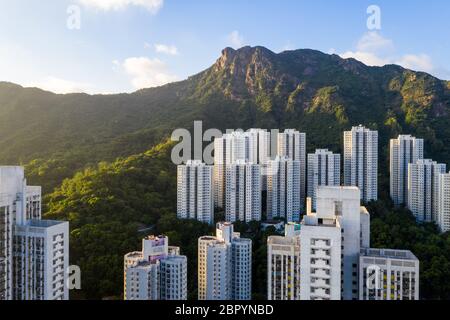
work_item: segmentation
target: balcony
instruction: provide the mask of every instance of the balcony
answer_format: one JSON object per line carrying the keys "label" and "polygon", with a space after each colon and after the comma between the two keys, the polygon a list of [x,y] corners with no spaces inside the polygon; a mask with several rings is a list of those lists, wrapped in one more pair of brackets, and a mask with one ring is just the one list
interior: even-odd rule
{"label": "balcony", "polygon": [[318,288],[317,289],[313,289],[310,295],[311,299],[325,299],[329,300],[330,299],[329,290],[330,289],[326,289]]}
{"label": "balcony", "polygon": [[312,260],[311,264],[311,268],[324,269],[330,269],[330,265],[328,264],[327,263],[325,259],[315,259],[317,260]]}
{"label": "balcony", "polygon": [[326,279],[330,279],[331,277],[329,271],[328,272],[324,270],[318,270],[312,273],[311,274],[312,277]]}
{"label": "balcony", "polygon": [[324,250],[315,250],[314,254],[311,255],[311,258],[320,259],[325,259],[329,260],[330,258],[329,254]]}
{"label": "balcony", "polygon": [[[317,288],[330,289],[330,286],[325,279],[315,279],[317,280],[311,281],[311,287],[313,288]],[[317,289],[316,290],[317,292]]]}
{"label": "balcony", "polygon": [[313,243],[315,244],[311,244],[311,248],[314,249],[328,249],[332,247],[328,244],[327,245],[327,241],[323,240],[317,240]]}

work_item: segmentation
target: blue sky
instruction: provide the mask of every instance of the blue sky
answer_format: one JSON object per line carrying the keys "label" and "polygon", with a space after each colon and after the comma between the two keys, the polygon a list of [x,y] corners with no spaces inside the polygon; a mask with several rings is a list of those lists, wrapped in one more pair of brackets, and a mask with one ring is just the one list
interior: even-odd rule
{"label": "blue sky", "polygon": [[[75,92],[102,93],[131,92],[142,87],[150,87],[185,78],[210,66],[219,56],[225,46],[262,45],[276,52],[288,49],[310,48],[347,57],[354,57],[370,65],[397,63],[409,68],[428,72],[443,79],[450,79],[450,46],[448,36],[450,28],[450,2],[434,0],[422,1],[341,0],[317,1],[221,0],[1,0],[0,5],[0,80],[14,82],[26,86],[36,86],[56,92]],[[380,29],[369,30],[366,22],[371,15],[366,12],[370,4],[380,7]],[[67,28],[68,21],[76,26],[79,20],[79,28]]]}

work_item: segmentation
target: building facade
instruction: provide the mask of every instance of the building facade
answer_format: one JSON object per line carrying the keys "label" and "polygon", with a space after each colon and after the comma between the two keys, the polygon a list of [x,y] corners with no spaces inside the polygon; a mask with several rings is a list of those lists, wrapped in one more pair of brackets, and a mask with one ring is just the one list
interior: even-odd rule
{"label": "building facade", "polygon": [[213,167],[205,164],[198,160],[188,160],[186,165],[179,165],[177,168],[177,217],[181,219],[195,219],[205,223],[212,224],[214,217],[213,188]]}
{"label": "building facade", "polygon": [[301,250],[300,259],[300,300],[341,300],[341,267],[341,228],[338,221],[335,216],[331,215],[330,216],[309,214],[305,216],[302,222],[300,234],[300,246]]}
{"label": "building facade", "polygon": [[0,170],[0,300],[68,300],[69,296],[68,288],[66,285],[69,260],[69,227],[68,222],[48,220],[41,220],[41,188],[37,186],[27,186],[23,167],[3,166]]}
{"label": "building facade", "polygon": [[439,175],[446,172],[446,165],[438,163],[429,159],[419,159],[415,164],[410,163],[408,166],[408,209],[411,211],[418,221],[425,221],[429,222],[438,220],[439,200],[438,202],[439,192]]}
{"label": "building facade", "polygon": [[15,300],[67,300],[69,295],[66,284],[69,259],[68,255],[69,249],[69,226],[68,222],[45,220],[29,220],[24,224],[15,226],[15,245],[13,267],[14,272],[13,277],[13,296]]}
{"label": "building facade", "polygon": [[344,131],[344,185],[349,186],[357,186],[361,191],[361,198],[364,202],[368,202],[372,200],[377,200],[378,196],[377,190],[378,172],[378,132],[370,130],[360,125],[356,127],[352,127],[351,131]]}
{"label": "building facade", "polygon": [[305,206],[306,188],[306,134],[298,131],[294,129],[287,129],[283,132],[278,134],[277,145],[277,155],[281,157],[286,157],[294,161],[299,161],[300,195],[300,209],[303,210]]}
{"label": "building facade", "polygon": [[148,236],[142,240],[142,251],[130,252],[124,256],[124,300],[187,300],[187,257],[179,254],[179,247],[169,247],[167,236]]}
{"label": "building facade", "polygon": [[366,248],[361,251],[359,267],[360,280],[359,299],[362,300],[419,300],[419,261],[409,250],[399,250]]}
{"label": "building facade", "polygon": [[250,239],[240,238],[240,234],[233,231],[233,225],[227,221],[223,223],[217,223],[216,232],[216,236],[208,236],[200,237],[198,241],[198,300],[251,300],[252,256],[252,243]]}
{"label": "building facade", "polygon": [[277,156],[276,159],[268,161],[267,190],[267,216],[268,220],[278,217],[286,218],[288,222],[299,222],[301,209],[300,190],[300,162],[296,160],[291,160],[290,158]]}
{"label": "building facade", "polygon": [[214,203],[215,207],[224,208],[226,200],[226,174],[227,166],[239,161],[260,165],[261,173],[264,177],[267,162],[270,158],[271,151],[273,147],[271,141],[271,134],[267,130],[261,129],[250,129],[246,132],[238,131],[224,134],[222,137],[214,139]]}
{"label": "building facade", "polygon": [[[339,248],[340,280],[339,278],[340,299],[349,300],[353,300],[358,299],[358,271],[359,255],[361,247],[369,247],[370,243],[370,216],[365,207],[360,207],[360,190],[356,187],[343,187],[321,186],[317,188],[317,208],[315,213],[311,212],[310,205],[311,201],[308,201],[308,205],[307,214],[302,225],[302,231],[311,229],[310,237],[316,234],[324,233],[323,237],[330,243],[336,243],[336,238],[325,238],[328,232],[330,237],[337,232],[334,230],[339,230]],[[303,256],[303,246],[301,257],[308,258],[308,251]],[[305,260],[304,264],[309,265],[309,261]],[[332,254],[324,248],[326,254]],[[308,238],[304,244],[308,246]],[[332,249],[338,250],[334,244]],[[333,299],[337,297],[333,294]]]}
{"label": "building facade", "polygon": [[287,224],[285,227],[285,236],[269,236],[267,242],[267,300],[300,300],[300,224]]}
{"label": "building facade", "polygon": [[439,203],[437,224],[442,232],[446,232],[450,230],[450,173],[444,173],[439,175],[439,192],[438,199]]}
{"label": "building facade", "polygon": [[408,165],[411,163],[416,163],[418,159],[423,159],[424,142],[423,139],[418,139],[409,135],[399,135],[397,139],[390,139],[390,195],[395,205],[407,204],[408,190]]}
{"label": "building facade", "polygon": [[340,186],[340,154],[335,154],[325,149],[317,149],[314,154],[308,154],[307,196],[312,200],[312,209],[316,210],[316,190],[318,186]]}
{"label": "building facade", "polygon": [[261,170],[260,165],[242,161],[237,161],[226,166],[226,194],[225,217],[227,222],[243,221],[248,222],[261,220]]}

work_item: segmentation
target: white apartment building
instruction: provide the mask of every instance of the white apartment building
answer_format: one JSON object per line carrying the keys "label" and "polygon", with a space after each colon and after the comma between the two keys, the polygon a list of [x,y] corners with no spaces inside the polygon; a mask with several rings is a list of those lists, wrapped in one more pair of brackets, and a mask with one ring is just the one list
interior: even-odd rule
{"label": "white apartment building", "polygon": [[195,219],[205,223],[212,224],[214,219],[213,186],[213,167],[205,164],[198,160],[188,160],[186,165],[179,165],[177,168],[177,217],[181,219]]}
{"label": "white apartment building", "polygon": [[378,197],[377,192],[378,156],[378,132],[370,130],[361,125],[352,127],[351,131],[344,131],[344,185],[349,186],[357,186],[361,191],[361,197],[364,202],[368,202],[372,200],[377,200]]}
{"label": "white apartment building", "polygon": [[450,230],[450,172],[448,173],[444,173],[439,175],[439,190],[438,199],[439,203],[437,223],[441,231],[442,232],[446,232]]}
{"label": "white apartment building", "polygon": [[[268,300],[334,300],[381,299],[417,299],[419,290],[419,261],[408,251],[370,248],[370,216],[365,207],[360,206],[360,190],[356,187],[318,186],[317,191],[317,209],[313,213],[311,209],[312,199],[307,197],[307,212],[298,228],[286,230],[285,237],[275,236],[268,237]],[[375,269],[380,270],[381,291],[373,291],[371,287],[367,288],[367,279]]]}
{"label": "white apartment building", "polygon": [[232,300],[251,300],[252,282],[252,241],[246,238],[234,237],[231,242],[231,282],[231,294]]}
{"label": "white apartment building", "polygon": [[390,195],[395,205],[407,204],[408,188],[408,164],[412,163],[416,163],[418,159],[423,159],[424,141],[423,139],[418,139],[409,135],[399,135],[397,139],[390,139]]}
{"label": "white apartment building", "polygon": [[225,218],[227,222],[243,221],[247,222],[252,221],[261,221],[261,173],[260,165],[240,160],[235,162],[226,166],[226,193]]}
{"label": "white apartment building", "polygon": [[[323,232],[332,234],[336,231],[326,231],[331,230],[339,229],[340,234],[340,248],[342,256],[340,260],[340,298],[346,300],[353,300],[358,299],[358,271],[359,255],[361,247],[365,248],[370,246],[370,216],[365,207],[360,206],[360,190],[356,187],[319,186],[317,189],[317,206],[316,213],[312,213],[309,207],[312,201],[308,201],[308,211],[304,221],[304,225],[311,225],[311,229],[318,233]],[[325,228],[320,228],[321,222],[326,221]],[[301,257],[307,257],[307,251],[303,256],[303,245]],[[305,228],[302,223],[301,236]]]}
{"label": "white apartment building", "polygon": [[300,191],[301,184],[300,175],[301,177],[300,161],[291,159],[287,157],[283,157],[277,156],[276,159],[268,161],[267,190],[267,216],[268,220],[278,217],[286,218],[288,222],[299,221],[301,208]]}
{"label": "white apartment building", "polygon": [[414,215],[418,221],[438,221],[438,215],[439,203],[438,199],[439,193],[439,175],[446,172],[446,165],[438,163],[429,159],[419,159],[416,163],[408,165],[408,208]]}
{"label": "white apartment building", "polygon": [[341,300],[341,228],[338,220],[333,214],[327,215],[320,215],[309,214],[304,217],[301,225],[300,238],[300,246],[301,250],[300,257],[300,300]]}
{"label": "white apartment building", "polygon": [[285,236],[269,236],[267,240],[267,296],[268,300],[300,300],[300,224],[287,224],[285,227]]}
{"label": "white apartment building", "polygon": [[263,129],[250,129],[246,132],[236,131],[224,134],[221,138],[214,139],[214,203],[216,207],[224,208],[226,199],[226,169],[227,165],[234,164],[237,160],[260,165],[262,173],[265,169],[266,163],[270,157],[272,147],[271,145],[270,132]]}
{"label": "white apartment building", "polygon": [[186,256],[179,255],[179,247],[168,247],[168,238],[165,236],[148,236],[142,240],[142,251],[130,252],[124,256],[124,300],[187,300],[187,260]]}
{"label": "white apartment building", "polygon": [[359,267],[360,268],[359,295],[360,300],[419,300],[419,261],[409,250],[399,250],[366,248],[361,251]]}
{"label": "white apartment building", "polygon": [[263,167],[271,157],[272,149],[276,148],[272,144],[271,137],[271,133],[265,129],[256,128],[252,128],[247,131],[253,141],[251,145],[253,146],[251,151],[253,154],[248,160]]}
{"label": "white apartment building", "polygon": [[27,186],[23,167],[3,166],[0,169],[0,300],[67,300],[69,296],[66,284],[69,259],[69,231],[68,222],[41,220],[41,188],[36,186]]}
{"label": "white apartment building", "polygon": [[270,132],[265,129],[251,129],[247,131],[249,132],[253,140],[253,151],[255,155],[253,157],[253,163],[260,165],[261,175],[261,190],[266,192],[267,180],[267,163],[272,157],[272,153],[276,153],[277,149],[277,137],[273,138]]}
{"label": "white apartment building", "polygon": [[69,264],[68,254],[69,250],[69,223],[65,222],[48,220],[27,220],[25,224],[15,226],[15,245],[13,265],[13,296],[15,300],[68,300],[69,295],[68,288],[66,284],[66,274]]}
{"label": "white apartment building", "polygon": [[169,250],[169,255],[164,259],[160,259],[160,296],[161,300],[187,300],[187,257],[176,254],[170,254]]}
{"label": "white apartment building", "polygon": [[0,194],[0,300],[8,300],[12,299],[12,243],[13,239],[12,235],[13,225],[13,202],[10,196],[5,194]]}
{"label": "white apartment building", "polygon": [[252,258],[251,253],[252,243],[250,239],[240,238],[240,234],[233,231],[233,226],[230,222],[217,223],[216,236],[208,236],[200,237],[198,241],[198,300],[251,300],[251,277],[252,271],[251,262]]}
{"label": "white apartment building", "polygon": [[282,133],[278,133],[277,146],[277,151],[278,156],[283,157],[287,157],[295,161],[299,161],[300,169],[299,171],[300,175],[300,209],[304,209],[305,205],[306,187],[306,134],[298,131],[294,129],[287,129]]}
{"label": "white apartment building", "polygon": [[307,196],[312,200],[312,210],[316,210],[316,190],[318,186],[340,186],[340,154],[335,154],[325,149],[317,149],[314,154],[308,154]]}

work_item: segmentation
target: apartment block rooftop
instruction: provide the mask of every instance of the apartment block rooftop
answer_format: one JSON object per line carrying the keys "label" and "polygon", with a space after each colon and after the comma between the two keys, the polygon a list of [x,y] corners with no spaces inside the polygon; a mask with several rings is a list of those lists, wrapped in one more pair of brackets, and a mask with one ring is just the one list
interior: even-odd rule
{"label": "apartment block rooftop", "polygon": [[411,251],[407,250],[384,249],[372,248],[362,248],[361,251],[361,255],[363,256],[370,257],[389,258],[393,259],[412,260],[418,260],[417,258]]}
{"label": "apartment block rooftop", "polygon": [[48,220],[41,220],[33,219],[27,221],[27,226],[33,227],[44,228],[48,228],[54,226],[69,223],[66,221]]}

